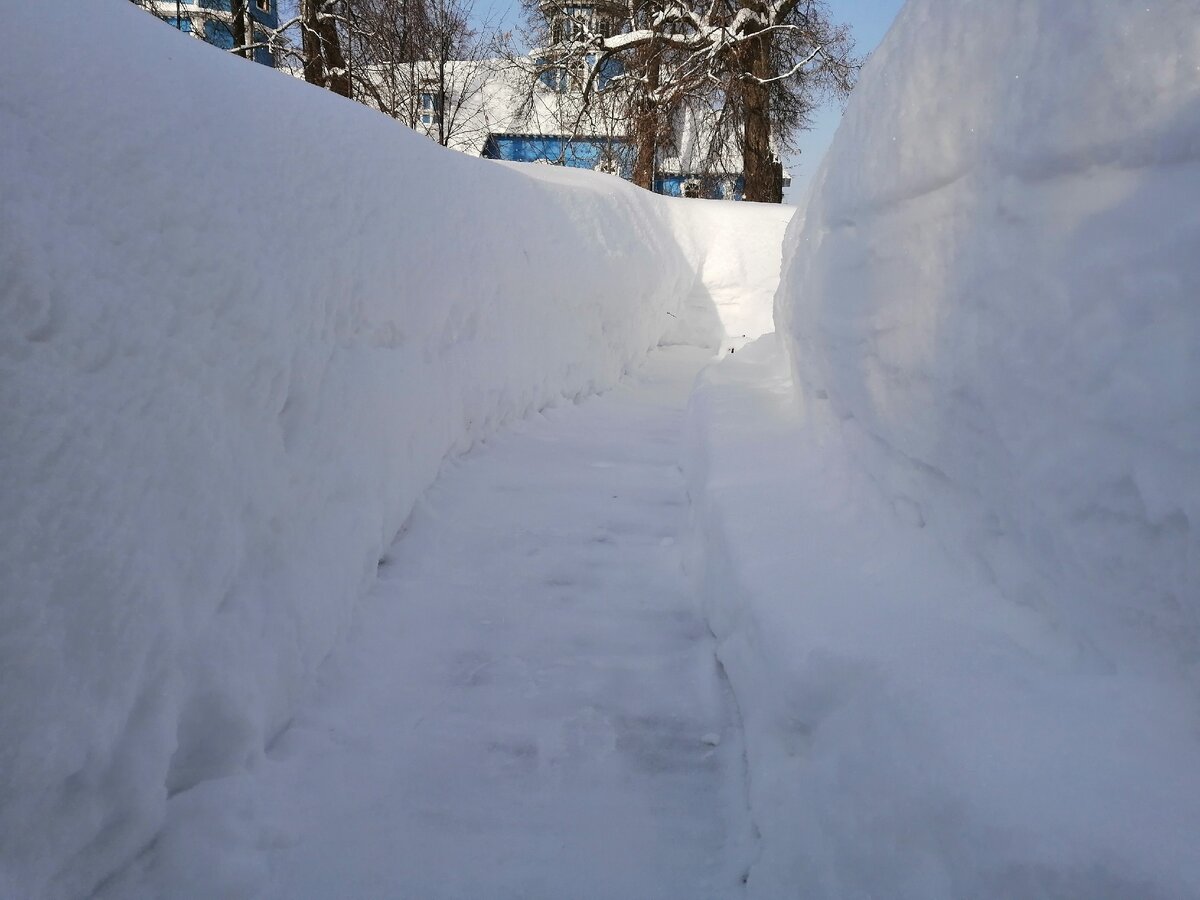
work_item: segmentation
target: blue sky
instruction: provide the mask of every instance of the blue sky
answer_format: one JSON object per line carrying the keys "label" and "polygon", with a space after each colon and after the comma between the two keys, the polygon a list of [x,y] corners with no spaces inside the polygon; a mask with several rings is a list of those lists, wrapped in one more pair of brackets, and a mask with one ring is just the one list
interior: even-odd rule
{"label": "blue sky", "polygon": [[[903,4],[904,0],[829,0],[830,11],[836,21],[850,23],[854,34],[858,54],[863,57],[878,45]],[[793,178],[793,186],[785,197],[785,202],[795,202],[801,198],[809,180],[815,172],[832,138],[840,117],[840,108],[835,104],[821,110],[814,120],[814,129],[799,136],[801,155],[784,160]],[[519,0],[476,0],[476,19],[490,18],[494,24],[510,28],[520,21]]]}
{"label": "blue sky", "polygon": [[[864,57],[879,44],[902,6],[905,0],[829,0],[830,11],[835,20],[850,23],[854,34],[857,54]],[[820,111],[814,120],[814,129],[799,136],[801,155],[784,161],[792,177],[792,187],[785,195],[785,202],[797,202],[801,199],[810,179],[815,173],[838,125],[841,111],[839,105],[830,105]]]}

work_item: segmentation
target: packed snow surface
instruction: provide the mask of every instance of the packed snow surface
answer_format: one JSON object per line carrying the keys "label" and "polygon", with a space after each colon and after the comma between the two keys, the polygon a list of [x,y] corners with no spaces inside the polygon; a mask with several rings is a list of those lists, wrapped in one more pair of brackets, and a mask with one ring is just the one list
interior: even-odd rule
{"label": "packed snow surface", "polygon": [[1200,897],[1200,329],[1200,19],[1192,0],[1126,4],[1087,0],[1023,0],[1013,3],[911,0],[866,68],[801,218],[789,228],[776,314],[780,335],[739,352],[709,372],[693,401],[692,497],[697,509],[696,579],[746,726],[752,812],[762,841],[747,887],[759,897]]}
{"label": "packed snow surface", "polygon": [[688,340],[715,347],[726,339],[716,302],[698,275],[728,285],[729,241],[777,250],[783,219],[773,211],[760,232],[713,235],[702,218],[608,176],[501,165],[450,153],[367,109],[186,38],[127,2],[38,4],[1,0],[0,44],[0,530],[0,897],[83,897],[152,843],[174,808],[200,802],[190,789],[248,771],[289,718],[316,668],[347,630],[357,600],[374,583],[380,559],[445,459],[518,418],[610,386],[660,342]]}
{"label": "packed snow surface", "polygon": [[316,688],[252,773],[207,782],[188,792],[152,854],[107,887],[102,898],[260,896],[285,900],[412,897],[427,900],[570,898],[723,898],[735,895],[750,852],[741,745],[735,710],[714,656],[713,643],[680,566],[688,501],[680,468],[683,411],[695,373],[711,356],[698,348],[669,347],[652,354],[645,367],[602,396],[538,413],[445,466],[388,553],[377,584],[361,606],[346,641],[319,671]]}

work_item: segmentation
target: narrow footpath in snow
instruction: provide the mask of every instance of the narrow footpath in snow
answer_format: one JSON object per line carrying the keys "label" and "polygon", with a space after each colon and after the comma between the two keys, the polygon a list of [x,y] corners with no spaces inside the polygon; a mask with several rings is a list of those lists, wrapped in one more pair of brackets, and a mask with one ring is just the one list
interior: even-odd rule
{"label": "narrow footpath in snow", "polygon": [[684,407],[696,372],[710,357],[706,351],[679,347],[654,352],[645,366],[607,394],[527,419],[445,468],[390,551],[375,591],[364,600],[352,634],[321,670],[318,685],[252,782],[254,817],[266,833],[272,897],[481,898],[725,898],[736,895],[748,858],[742,742],[732,699],[715,660],[713,640],[698,612],[681,564],[681,539],[689,508],[679,463]]}

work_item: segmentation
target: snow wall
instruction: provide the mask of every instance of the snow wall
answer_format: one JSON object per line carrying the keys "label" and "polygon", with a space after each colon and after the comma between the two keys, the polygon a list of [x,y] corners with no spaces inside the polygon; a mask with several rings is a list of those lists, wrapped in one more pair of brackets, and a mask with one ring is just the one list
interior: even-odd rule
{"label": "snow wall", "polygon": [[610,386],[660,341],[689,340],[716,347],[724,338],[710,292],[697,277],[711,244],[734,266],[729,233],[711,241],[704,217],[607,176],[496,164],[451,153],[360,106],[182,36],[126,2],[37,4],[0,0],[0,309],[0,897],[82,897],[154,839],[173,795],[252,765],[282,726],[306,681],[335,644],[382,556],[441,462],[512,418]]}
{"label": "snow wall", "polygon": [[1115,4],[1101,0],[911,0],[866,68],[808,201],[786,236],[775,323],[791,363],[777,370],[768,338],[712,369],[693,400],[696,455],[690,473],[703,550],[699,585],[745,722],[752,815],[759,839],[746,886],[753,897],[1191,897],[1200,895],[1200,747],[1196,697],[1200,641],[1200,263],[1200,31],[1194,1]]}
{"label": "snow wall", "polygon": [[1014,601],[1044,610],[1107,658],[1151,648],[1158,658],[1193,664],[1200,660],[1200,266],[1200,31],[1195,0],[1114,5],[1110,0],[1022,0],[1016,3],[910,1],[871,60],[813,187],[806,219],[786,237],[784,283],[775,301],[778,329],[790,339],[797,380],[811,396],[828,397],[887,491],[912,502],[912,515],[967,551]]}

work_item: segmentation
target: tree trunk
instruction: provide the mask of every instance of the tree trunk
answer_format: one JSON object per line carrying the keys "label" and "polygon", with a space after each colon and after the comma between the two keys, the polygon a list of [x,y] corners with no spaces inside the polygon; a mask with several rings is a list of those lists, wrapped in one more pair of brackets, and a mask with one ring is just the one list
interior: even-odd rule
{"label": "tree trunk", "polygon": [[652,106],[643,100],[638,103],[634,121],[634,139],[636,151],[631,180],[635,184],[648,190],[653,190],[655,170],[657,126],[655,112]]}
{"label": "tree trunk", "polygon": [[[242,48],[251,41],[252,31],[248,30],[246,21],[247,17],[246,0],[231,0],[232,35],[235,48]],[[248,58],[252,58],[254,52],[247,50],[238,50],[236,54]]]}
{"label": "tree trunk", "polygon": [[446,126],[445,119],[447,110],[446,105],[447,84],[446,73],[448,50],[443,39],[440,49],[438,64],[439,68],[438,93],[434,113],[438,128],[438,143],[444,147],[447,143]]}
{"label": "tree trunk", "polygon": [[303,73],[305,81],[322,87],[326,86],[325,64],[318,27],[318,12],[323,0],[301,0],[301,22],[303,65]]}
{"label": "tree trunk", "polygon": [[[743,163],[745,183],[744,198],[749,201],[780,203],[782,199],[782,168],[771,149],[770,89],[767,85],[748,79],[743,81],[744,114]],[[760,79],[771,78],[770,65],[771,37],[764,35],[749,42],[746,71]]]}
{"label": "tree trunk", "polygon": [[640,96],[635,102],[631,136],[635,145],[636,153],[632,174],[633,183],[648,190],[653,190],[659,136],[661,131],[658,109],[652,95],[660,86],[661,60],[653,41],[645,51],[650,55],[647,67],[647,81]]}
{"label": "tree trunk", "polygon": [[[327,68],[328,87],[332,92],[348,98],[352,96],[352,86],[347,62],[343,54],[338,33],[336,20],[330,17],[320,19],[320,32]],[[331,2],[326,6],[333,6]]]}
{"label": "tree trunk", "polygon": [[303,76],[307,82],[319,85],[345,97],[351,97],[350,78],[342,52],[336,22],[332,17],[320,15],[331,5],[327,0],[301,0],[302,47],[304,56]]}

